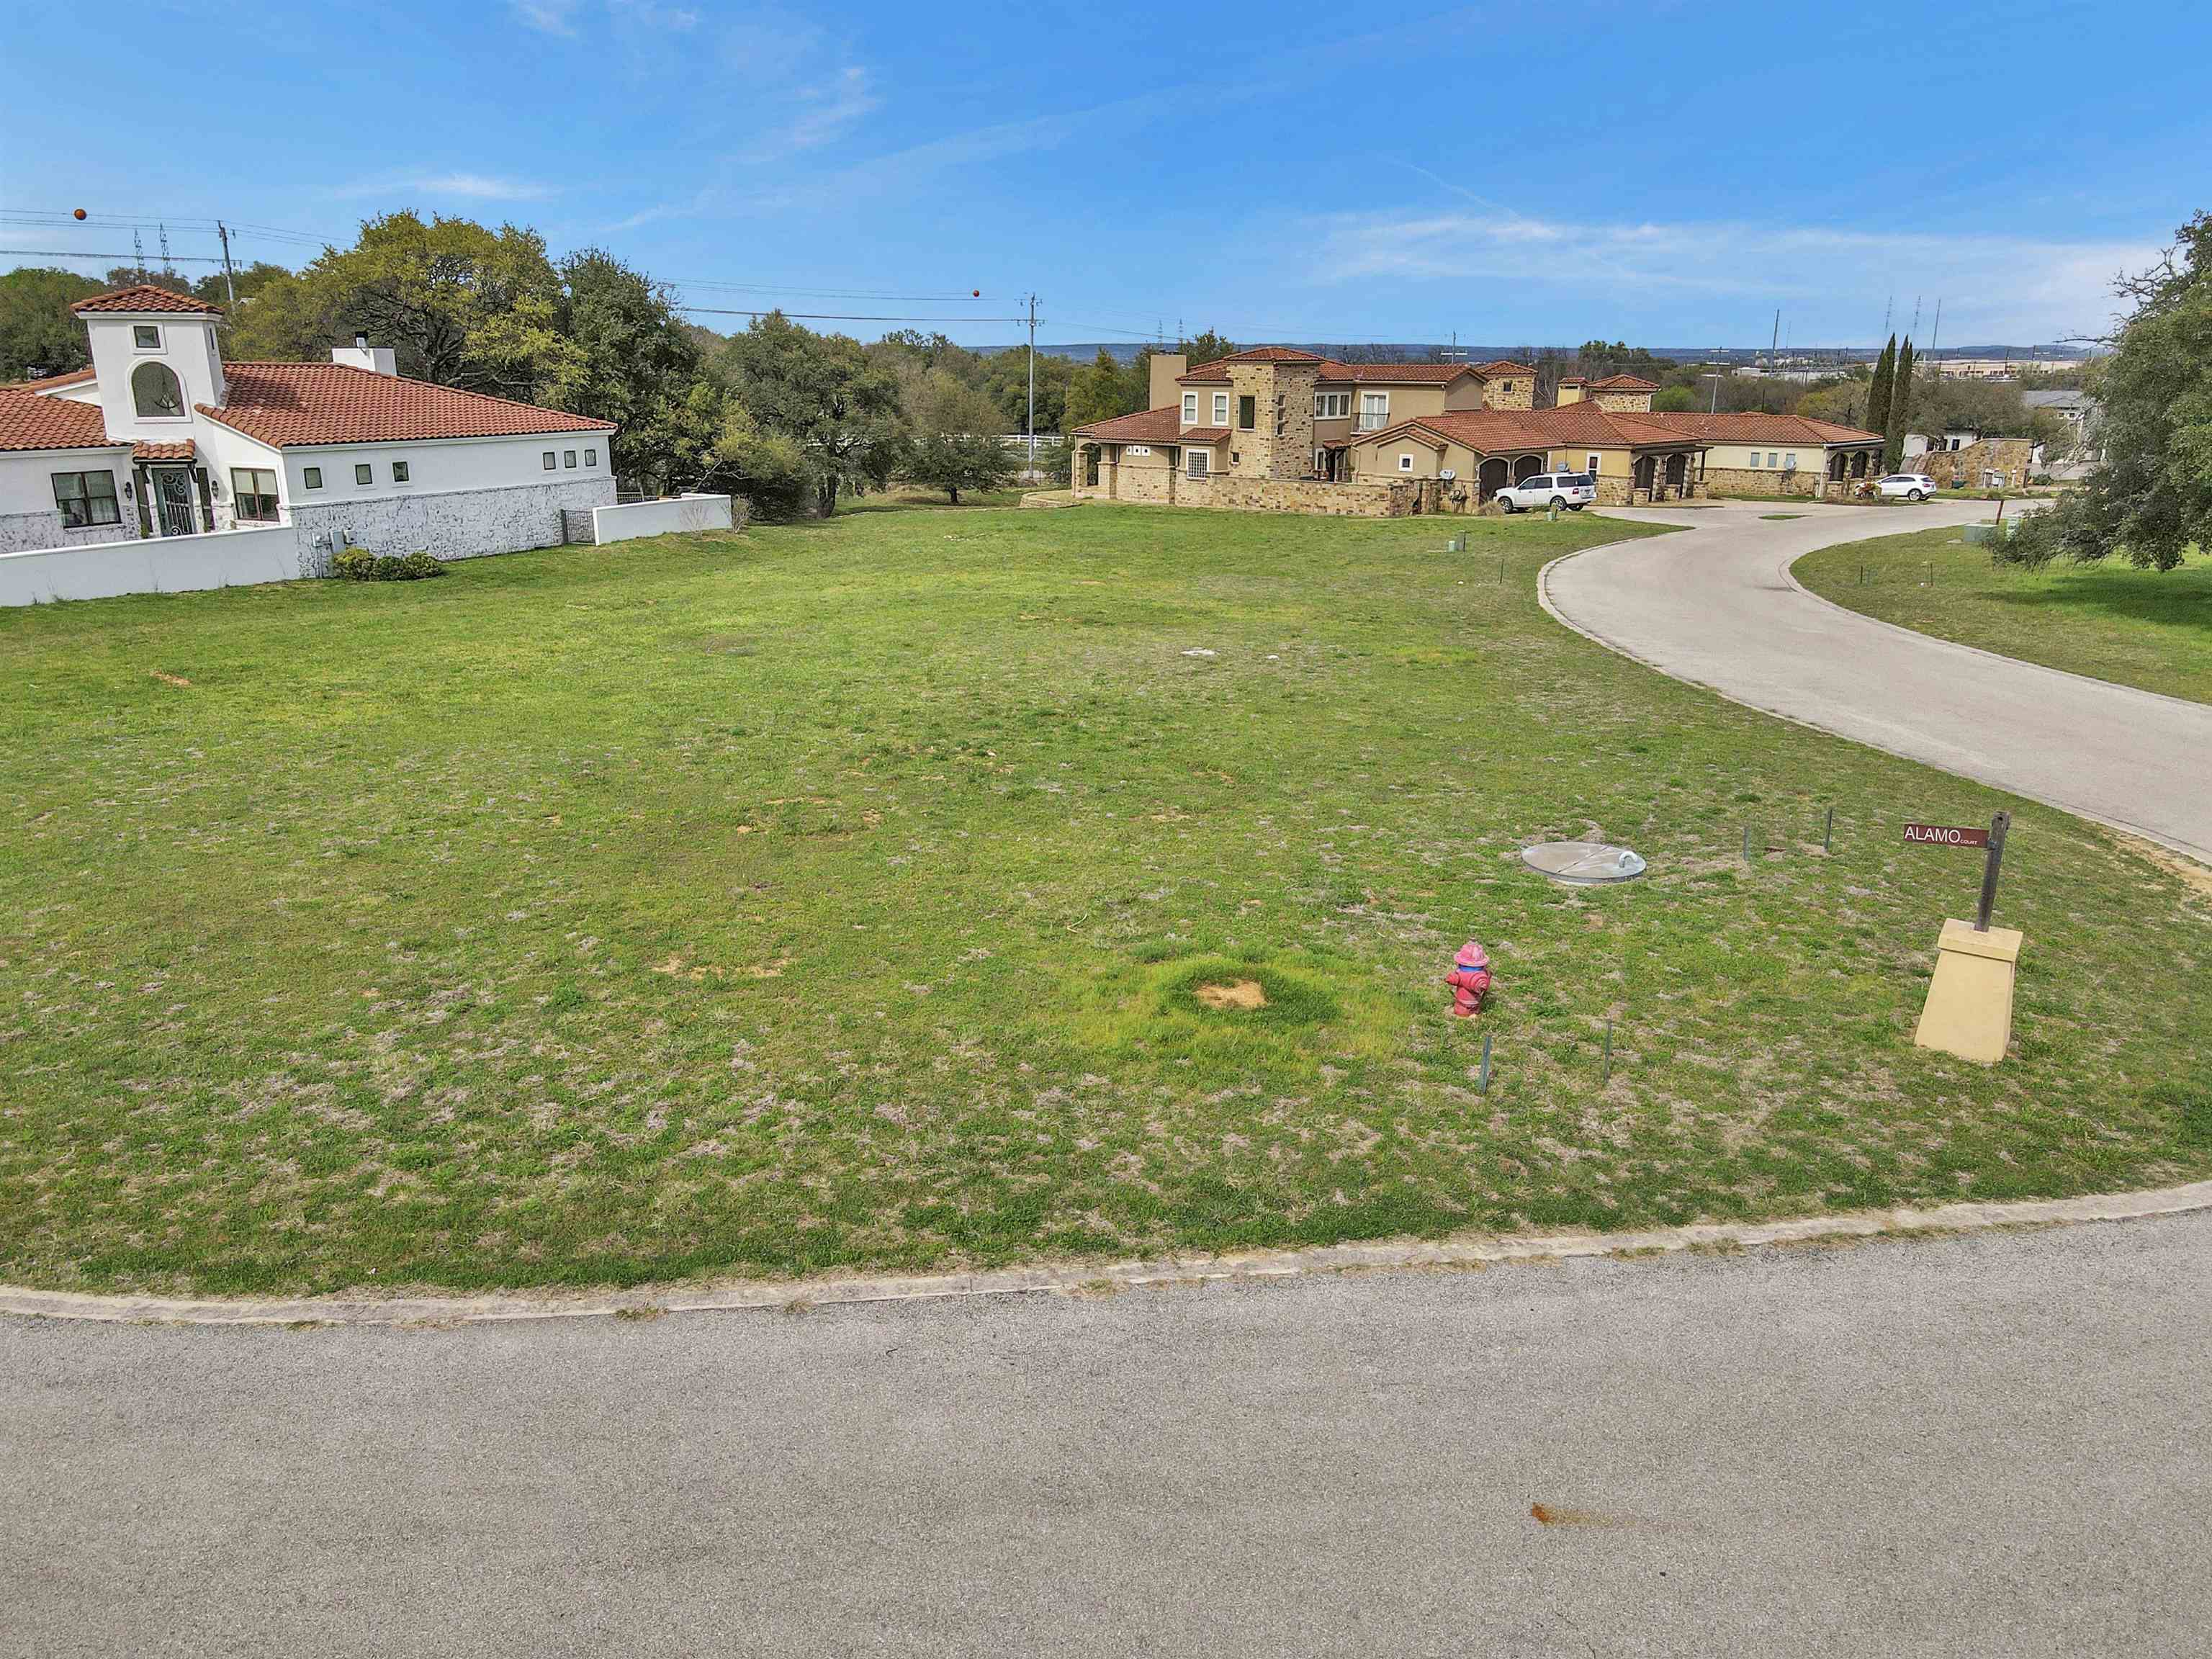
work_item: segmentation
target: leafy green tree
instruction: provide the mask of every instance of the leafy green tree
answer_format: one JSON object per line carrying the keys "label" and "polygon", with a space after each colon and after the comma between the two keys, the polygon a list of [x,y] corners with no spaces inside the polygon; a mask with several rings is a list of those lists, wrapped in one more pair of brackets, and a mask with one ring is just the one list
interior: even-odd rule
{"label": "leafy green tree", "polygon": [[1652,397],[1652,409],[1658,412],[1683,412],[1693,410],[1698,407],[1696,393],[1686,386],[1675,386],[1664,388]]}
{"label": "leafy green tree", "polygon": [[1876,362],[1869,389],[1864,414],[1865,429],[1878,433],[1887,433],[1889,409],[1894,384],[1898,340],[1892,335]]}
{"label": "leafy green tree", "polygon": [[804,444],[789,435],[765,430],[744,408],[732,401],[725,407],[722,429],[716,434],[710,465],[700,481],[701,486],[743,495],[750,518],[765,522],[787,522],[812,514],[820,504],[821,473]]}
{"label": "leafy green tree", "polygon": [[84,367],[89,361],[83,325],[68,309],[72,303],[103,291],[102,283],[60,269],[26,267],[0,275],[0,381],[19,380],[33,374],[60,374]]}
{"label": "leafy green tree", "polygon": [[1235,355],[1240,349],[1237,344],[1210,328],[1180,343],[1176,349],[1187,356],[1188,362],[1194,368]]}
{"label": "leafy green tree", "polygon": [[238,319],[231,349],[240,359],[264,356],[313,359],[360,331],[395,351],[400,374],[447,386],[528,401],[542,401],[575,371],[574,349],[561,331],[564,294],[561,278],[536,231],[508,225],[495,232],[466,218],[435,217],[428,223],[410,211],[366,222],[353,247],[325,250],[290,283],[272,278]]}
{"label": "leafy green tree", "polygon": [[764,432],[787,436],[801,445],[816,471],[817,509],[823,517],[833,514],[840,490],[884,485],[903,457],[905,434],[899,383],[848,336],[815,334],[775,312],[755,319],[745,331],[732,337],[721,360],[724,378],[736,398]]}
{"label": "leafy green tree", "polygon": [[907,478],[945,491],[951,504],[957,505],[962,489],[975,492],[1004,488],[1012,480],[1018,467],[1014,458],[1000,439],[1000,409],[986,393],[966,386],[940,368],[931,373],[910,405],[914,428],[912,446],[902,470]]}
{"label": "leafy green tree", "polygon": [[1064,430],[1071,431],[1096,422],[1135,412],[1144,408],[1149,393],[1147,360],[1139,358],[1136,375],[1124,371],[1103,346],[1091,363],[1078,368],[1072,375],[1066,399]]}
{"label": "leafy green tree", "polygon": [[2212,545],[2212,215],[2200,211],[2178,234],[2177,244],[2152,269],[2122,279],[2118,291],[2133,307],[2094,379],[2104,410],[2100,432],[2105,459],[2076,489],[2068,491],[2050,512],[2030,516],[2000,549],[1999,557],[2038,565],[2057,556],[2089,562],[2120,553],[2137,566],[2170,571],[2180,563],[2191,545]]}
{"label": "leafy green tree", "polygon": [[625,476],[660,488],[680,481],[699,452],[698,414],[689,401],[703,370],[698,349],[675,314],[673,293],[601,250],[586,250],[566,258],[559,268],[564,290],[556,323],[572,349],[563,359],[562,378],[548,389],[549,399],[560,409],[616,422]]}
{"label": "leafy green tree", "polygon": [[1914,351],[1910,336],[1905,338],[1895,362],[1894,377],[1890,390],[1885,427],[1884,471],[1895,471],[1901,462],[1904,440],[1911,418],[1914,392]]}
{"label": "leafy green tree", "polygon": [[[1029,363],[1026,348],[1018,346],[986,359],[983,386],[999,407],[1003,433],[1024,432],[1028,409]],[[1071,359],[1041,351],[1036,358],[1036,429],[1042,433],[1063,431],[1069,386],[1079,368]]]}
{"label": "leafy green tree", "polygon": [[1855,378],[1831,381],[1810,388],[1799,398],[1793,411],[1800,416],[1869,430],[1876,429],[1865,425],[1865,403],[1870,391],[1870,382]]}

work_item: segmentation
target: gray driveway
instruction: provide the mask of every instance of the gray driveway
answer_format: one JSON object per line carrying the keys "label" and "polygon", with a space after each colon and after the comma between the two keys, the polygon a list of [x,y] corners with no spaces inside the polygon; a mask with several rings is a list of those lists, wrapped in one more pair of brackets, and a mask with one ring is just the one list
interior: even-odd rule
{"label": "gray driveway", "polygon": [[0,1651],[11,1655],[1164,1654],[2059,1655],[2199,1651],[2212,1612],[2212,1419],[2203,1375],[2212,1342],[2212,1212],[2152,1221],[1722,1257],[1601,1261],[1051,1297],[421,1329],[195,1328],[0,1321]]}
{"label": "gray driveway", "polygon": [[1546,579],[1547,603],[1569,624],[1675,678],[1708,686],[1747,704],[2149,837],[2212,864],[2212,708],[2095,681],[1936,640],[1849,612],[1805,592],[1786,574],[1795,558],[1820,547],[1936,525],[1984,520],[1995,512],[1989,503],[1932,503],[1915,508],[1809,507],[1794,521],[1763,521],[1775,504],[1731,503],[1701,510],[1619,510],[1618,516],[1689,525],[1685,534],[1592,550],[1554,564]]}

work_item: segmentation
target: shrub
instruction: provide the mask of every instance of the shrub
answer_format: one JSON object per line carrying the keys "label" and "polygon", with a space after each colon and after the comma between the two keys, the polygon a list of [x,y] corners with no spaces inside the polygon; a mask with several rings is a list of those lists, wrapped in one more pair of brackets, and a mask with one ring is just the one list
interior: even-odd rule
{"label": "shrub", "polygon": [[349,548],[332,560],[332,575],[337,579],[359,581],[398,581],[438,577],[446,574],[444,564],[426,551],[417,551],[405,556],[388,555],[378,556],[365,549]]}

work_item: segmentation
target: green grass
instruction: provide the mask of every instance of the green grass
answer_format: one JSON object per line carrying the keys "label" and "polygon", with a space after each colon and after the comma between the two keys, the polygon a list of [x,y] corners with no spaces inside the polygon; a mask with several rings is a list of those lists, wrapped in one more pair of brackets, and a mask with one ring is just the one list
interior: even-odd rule
{"label": "green grass", "polygon": [[[488,559],[422,585],[307,584],[0,612],[0,1279],[60,1285],[260,1291],[372,1285],[578,1284],[1312,1242],[1466,1228],[1652,1224],[1920,1200],[2068,1194],[2212,1172],[2201,1068],[2212,921],[2185,882],[2087,824],[1737,708],[1611,655],[1550,622],[1533,596],[1546,558],[1636,528],[1591,520],[1346,521],[1097,506],[1062,512],[859,514],[816,525]],[[1900,846],[1905,817],[1972,822],[2002,803],[2017,812],[2001,918],[2027,929],[2014,1060],[1987,1071],[1910,1046],[1941,920],[1972,902],[1972,857]],[[1652,874],[1616,891],[1554,888],[1517,863],[1526,842],[1595,834],[1632,842]],[[1468,934],[1490,946],[1498,982],[1480,1022],[1453,1021],[1441,976]],[[1200,990],[1249,979],[1265,1007],[1212,1008]],[[1497,1039],[1488,1096],[1473,1080],[1483,1032]],[[1778,851],[1741,860],[1746,819]],[[1610,1085],[1599,1085],[1605,1019],[1616,1022]]]}
{"label": "green grass", "polygon": [[1998,565],[1985,545],[1966,544],[1955,527],[1827,548],[1796,562],[1794,574],[1811,591],[1853,610],[1926,633],[2060,669],[2197,701],[2212,702],[2212,557],[2197,555],[2169,573],[2140,569],[2118,558],[2087,567],[2057,562],[2039,571]]}

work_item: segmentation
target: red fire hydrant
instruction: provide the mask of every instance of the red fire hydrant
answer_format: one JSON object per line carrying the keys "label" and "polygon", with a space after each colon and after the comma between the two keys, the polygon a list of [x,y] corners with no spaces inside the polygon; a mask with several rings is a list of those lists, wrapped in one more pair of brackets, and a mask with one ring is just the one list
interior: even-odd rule
{"label": "red fire hydrant", "polygon": [[1453,1014],[1466,1018],[1477,1013],[1492,981],[1488,958],[1483,946],[1471,939],[1463,945],[1455,959],[1455,968],[1444,976],[1444,981],[1453,988],[1455,997]]}

